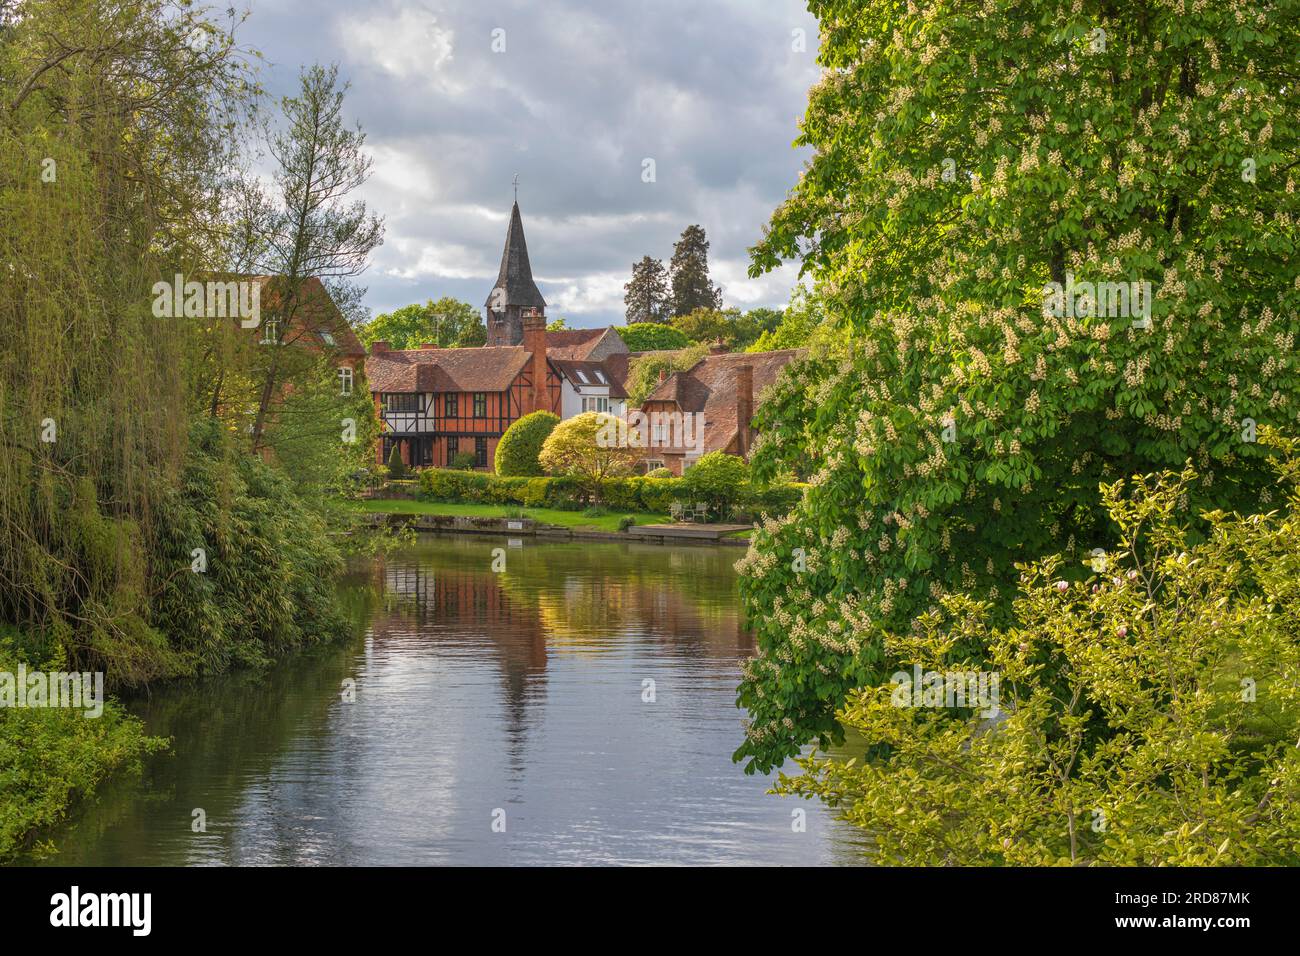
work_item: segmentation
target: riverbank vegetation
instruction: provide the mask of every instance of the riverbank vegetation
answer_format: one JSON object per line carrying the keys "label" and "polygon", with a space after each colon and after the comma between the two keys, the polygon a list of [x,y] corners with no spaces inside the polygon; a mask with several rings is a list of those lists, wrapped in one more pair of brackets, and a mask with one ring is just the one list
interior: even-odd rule
{"label": "riverbank vegetation", "polygon": [[[618,511],[669,514],[673,505],[710,504],[714,518],[722,514],[781,517],[791,511],[803,496],[806,487],[796,483],[778,483],[763,487],[748,481],[748,470],[741,459],[719,455],[734,461],[688,469],[684,477],[628,476],[602,479],[597,486],[600,505]],[[489,473],[442,469],[423,469],[419,475],[419,496],[423,501],[486,504],[514,504],[534,508],[544,507],[564,511],[585,509],[592,504],[593,485],[567,476],[535,477],[503,477]]]}
{"label": "riverbank vegetation", "polygon": [[[1063,576],[1074,555],[1054,555],[1023,567],[1013,605],[1015,623],[1005,628],[991,624],[989,602],[964,595],[947,595],[912,631],[885,636],[885,648],[904,670],[895,682],[854,693],[840,715],[844,722],[883,751],[880,759],[799,758],[805,776],[781,776],[781,792],[820,796],[871,835],[879,860],[903,865],[1300,865],[1300,495],[1292,485],[1283,511],[1248,517],[1211,512],[1206,533],[1192,533],[1179,516],[1179,503],[1199,477],[1190,466],[1185,471],[1114,483],[1101,489],[1106,511],[1116,527],[1116,551],[1090,555],[1087,578],[1070,582]],[[991,713],[968,707],[957,719],[929,706],[898,706],[900,684],[914,700],[907,674],[964,674],[987,669],[999,675]],[[1282,468],[1292,479],[1300,474],[1294,444]]]}
{"label": "riverbank vegetation", "polygon": [[[3,666],[102,672],[109,693],[141,688],[157,680],[265,663],[285,649],[343,633],[331,579],[342,562],[308,493],[329,487],[366,455],[375,427],[363,390],[342,390],[327,347],[298,348],[292,336],[313,313],[309,293],[324,282],[347,314],[357,299],[342,280],[359,270],[378,237],[379,225],[347,202],[347,193],[366,176],[358,132],[342,129],[340,85],[331,71],[305,70],[301,94],[281,102],[281,123],[266,132],[277,164],[274,193],[243,177],[239,144],[257,140],[251,118],[260,96],[232,30],[164,0],[33,2],[0,10],[0,89],[15,92],[0,99],[0,330],[0,606]],[[33,828],[48,825],[107,772],[130,765],[155,746],[114,704],[99,718],[0,709],[0,858]],[[259,329],[223,311],[158,315],[156,285],[179,276],[277,276],[263,286]]]}
{"label": "riverbank vegetation", "polygon": [[625,521],[633,525],[661,523],[671,520],[667,514],[616,509],[588,508],[580,511],[540,507],[521,508],[517,505],[475,504],[394,499],[366,499],[352,503],[352,507],[361,512],[406,515],[440,515],[487,518],[529,518],[541,523],[569,528],[595,530],[612,533],[621,530]]}
{"label": "riverbank vegetation", "polygon": [[[976,602],[991,634],[1027,633],[1031,620],[1057,629],[1027,641],[1042,666],[1083,666],[1081,655],[1105,653],[1116,669],[1159,653],[1169,631],[1130,622],[1118,642],[1101,608],[1050,617],[1034,591],[1018,590],[1022,565],[1036,582],[1054,554],[1069,595],[1090,577],[1087,555],[1122,553],[1123,525],[1101,491],[1133,476],[1194,471],[1165,502],[1191,546],[1223,531],[1206,513],[1267,513],[1285,497],[1258,436],[1264,424],[1294,436],[1300,407],[1296,160],[1300,152],[1300,105],[1288,58],[1300,39],[1289,10],[1143,2],[1104,12],[1059,2],[1039,6],[1032,29],[1014,4],[995,4],[977,18],[911,11],[902,30],[894,6],[855,0],[812,0],[822,26],[823,79],[812,90],[798,143],[815,149],[813,160],[751,255],[755,274],[796,258],[814,283],[839,347],[793,367],[758,413],[764,437],[753,462],[760,477],[814,461],[810,492],[787,519],[766,524],[741,566],[743,599],[761,645],[738,694],[751,722],[736,756],[752,771],[770,770],[808,745],[843,741],[843,722],[871,720],[869,741],[884,742],[888,728],[859,702],[905,662],[906,638],[955,601]],[[1071,764],[1072,719],[1063,715],[1046,740],[1019,755],[1026,773],[1067,772],[1063,790],[1040,790],[1053,800],[1084,783],[1126,739],[1137,759],[1167,737],[1157,725],[1178,713],[1164,698],[1155,709],[1133,696],[1124,702],[1088,699],[1090,744]],[[1146,819],[1110,816],[1109,839],[1135,848],[1105,858],[1207,862],[1215,856],[1142,842],[1182,790],[1182,773],[1197,765],[1212,779],[1203,793],[1263,797],[1268,780],[1246,780],[1210,753],[1162,757],[1172,777],[1134,775],[1115,783],[1152,802]],[[1010,839],[1009,860],[1058,859],[1064,817],[1038,814]],[[856,767],[864,777],[897,771],[896,805],[934,805],[907,767],[916,752]],[[1092,675],[1061,673],[1064,694],[1135,694],[1129,670],[1116,670],[1108,686],[1078,683]],[[883,859],[940,862],[945,855],[905,836]],[[1186,616],[1202,605],[1176,589],[1149,599],[1190,602],[1144,613]],[[956,826],[969,807],[954,783],[938,827]],[[1145,708],[1151,727],[1125,729],[1129,708]],[[1229,751],[1240,739],[1224,732],[1197,744]],[[1094,634],[1097,650],[1077,649],[1073,628]],[[1200,679],[1183,673],[1163,690],[1177,694]],[[1254,775],[1285,767],[1271,754],[1252,766]],[[1270,859],[1286,859],[1296,839],[1292,829]],[[824,777],[811,791],[830,799],[839,784]],[[1204,561],[1234,560],[1222,549],[1201,554]],[[874,788],[860,812],[882,808]]]}

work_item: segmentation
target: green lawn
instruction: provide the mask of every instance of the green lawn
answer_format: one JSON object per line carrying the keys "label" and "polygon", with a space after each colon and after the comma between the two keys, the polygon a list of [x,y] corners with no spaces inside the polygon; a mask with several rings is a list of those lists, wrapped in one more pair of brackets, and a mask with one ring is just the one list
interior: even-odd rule
{"label": "green lawn", "polygon": [[[504,518],[510,506],[501,505],[449,503],[396,499],[369,499],[353,503],[354,507],[369,512],[404,514],[430,514],[456,516]],[[524,516],[542,523],[566,527],[615,532],[622,517],[629,514],[636,524],[664,523],[670,520],[667,515],[624,511],[615,511],[599,516],[588,516],[579,511],[571,511],[543,508],[524,508]]]}

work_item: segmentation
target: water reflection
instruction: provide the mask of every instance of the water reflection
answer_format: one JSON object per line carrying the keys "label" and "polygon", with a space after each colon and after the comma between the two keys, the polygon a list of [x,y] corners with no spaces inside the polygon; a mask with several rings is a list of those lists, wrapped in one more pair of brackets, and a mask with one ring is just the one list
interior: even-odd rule
{"label": "water reflection", "polygon": [[[55,838],[60,864],[311,864],[822,863],[859,861],[850,833],[819,806],[766,795],[770,780],[746,776],[729,758],[741,736],[741,713],[733,706],[740,662],[752,649],[737,609],[732,550],[610,543],[580,544],[429,535],[416,546],[359,568],[345,588],[360,628],[357,644],[309,652],[257,679],[244,675],[174,687],[133,705],[153,733],[175,737],[174,754],[150,761],[141,780],[120,782]],[[807,810],[807,832],[793,831],[791,810]],[[206,813],[207,833],[192,832],[193,810]],[[344,681],[355,681],[355,703],[340,699]],[[492,823],[504,810],[505,832],[493,832]]]}

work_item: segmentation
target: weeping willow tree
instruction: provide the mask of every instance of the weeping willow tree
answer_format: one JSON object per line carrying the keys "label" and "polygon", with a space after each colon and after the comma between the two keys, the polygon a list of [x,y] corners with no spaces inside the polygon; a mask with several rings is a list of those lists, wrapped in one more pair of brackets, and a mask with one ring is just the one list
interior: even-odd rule
{"label": "weeping willow tree", "polygon": [[[256,94],[244,54],[229,37],[188,8],[155,0],[74,0],[4,7],[0,60],[0,320],[5,345],[0,362],[0,617],[25,635],[27,657],[108,671],[109,683],[129,684],[263,656],[267,645],[304,636],[303,618],[326,602],[320,586],[333,566],[332,549],[294,550],[288,542],[323,536],[286,485],[213,414],[214,383],[250,374],[249,332],[225,317],[155,315],[153,286],[161,280],[227,272],[234,266],[228,199]],[[336,622],[326,614],[316,630],[329,632]]]}

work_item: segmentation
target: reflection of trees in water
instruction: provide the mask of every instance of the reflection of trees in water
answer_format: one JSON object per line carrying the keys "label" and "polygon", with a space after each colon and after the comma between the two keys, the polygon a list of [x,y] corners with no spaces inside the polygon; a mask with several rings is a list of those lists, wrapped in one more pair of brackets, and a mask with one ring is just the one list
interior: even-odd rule
{"label": "reflection of trees in water", "polygon": [[[734,658],[749,655],[753,644],[739,614],[733,565],[739,551],[609,543],[560,543],[525,539],[524,547],[508,547],[505,539],[486,536],[424,536],[418,546],[375,562],[371,576],[373,589],[383,594],[383,609],[372,618],[371,635],[376,645],[395,640],[436,641],[440,647],[486,649],[499,668],[504,691],[512,758],[522,758],[530,703],[544,698],[546,671],[550,654],[598,654],[625,647],[629,642],[653,640],[669,647],[677,657]],[[506,571],[492,571],[493,549],[506,549]]]}

